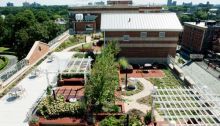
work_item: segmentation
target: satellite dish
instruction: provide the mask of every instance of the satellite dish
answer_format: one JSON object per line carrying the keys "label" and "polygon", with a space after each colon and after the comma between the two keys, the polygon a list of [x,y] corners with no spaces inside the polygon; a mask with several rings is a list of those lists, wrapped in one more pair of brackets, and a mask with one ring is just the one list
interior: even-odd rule
{"label": "satellite dish", "polygon": [[75,17],[76,21],[82,21],[83,19],[83,14],[76,14]]}

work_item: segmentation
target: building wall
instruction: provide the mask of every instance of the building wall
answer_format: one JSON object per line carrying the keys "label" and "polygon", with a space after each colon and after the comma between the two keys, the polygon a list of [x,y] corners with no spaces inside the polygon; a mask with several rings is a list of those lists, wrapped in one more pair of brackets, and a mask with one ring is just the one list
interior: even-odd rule
{"label": "building wall", "polygon": [[42,42],[36,41],[34,45],[32,47],[30,51],[25,59],[28,61],[29,65],[33,64],[37,61],[43,56],[49,52],[49,48],[48,44]]}
{"label": "building wall", "polygon": [[[129,35],[131,37],[139,37],[141,36],[141,32],[129,31],[121,31],[123,32],[119,31],[116,31],[112,32],[105,32],[106,37],[123,37],[123,35]],[[177,32],[165,32],[165,37],[178,37],[179,35],[179,33]],[[147,37],[159,37],[159,32],[153,32],[155,31],[149,32],[146,31],[147,33]],[[141,31],[144,32],[145,32],[145,31]]]}
{"label": "building wall", "polygon": [[[165,36],[164,38],[160,38],[159,36],[159,32],[147,32],[147,37],[145,38],[140,38],[141,32],[115,32],[111,31],[113,32],[105,32],[105,40],[109,41],[114,40],[118,41],[121,49],[119,56],[126,57],[130,62],[135,63],[136,60],[138,64],[139,63],[154,61],[157,62],[165,62],[168,55],[175,56],[176,52],[177,43],[179,35],[179,33],[177,32],[165,32]],[[129,41],[124,41],[123,39],[123,35],[129,35]]]}
{"label": "building wall", "polygon": [[205,29],[203,29],[191,26],[185,25],[184,28],[182,39],[181,45],[185,47],[184,48],[190,51],[197,53],[199,53],[203,51],[202,49],[204,37],[205,31]]}
{"label": "building wall", "polygon": [[[76,33],[82,33],[95,32],[96,28],[96,22],[75,22],[75,29]],[[86,25],[92,25],[93,26],[93,30],[91,31],[86,31]],[[74,26],[74,23],[73,24]]]}

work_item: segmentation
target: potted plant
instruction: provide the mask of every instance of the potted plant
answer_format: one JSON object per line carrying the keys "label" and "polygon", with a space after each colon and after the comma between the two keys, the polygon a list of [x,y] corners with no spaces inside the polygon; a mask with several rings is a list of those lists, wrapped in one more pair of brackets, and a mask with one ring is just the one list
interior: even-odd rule
{"label": "potted plant", "polygon": [[146,123],[147,125],[151,123],[151,113],[152,112],[148,111],[144,118],[145,125]]}
{"label": "potted plant", "polygon": [[29,124],[29,126],[39,126],[39,117],[35,116],[34,116],[30,119]]}

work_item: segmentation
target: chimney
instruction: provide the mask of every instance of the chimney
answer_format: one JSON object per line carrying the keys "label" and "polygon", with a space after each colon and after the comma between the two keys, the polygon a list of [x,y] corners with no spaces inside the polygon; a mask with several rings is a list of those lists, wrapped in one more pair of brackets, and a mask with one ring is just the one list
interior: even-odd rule
{"label": "chimney", "polygon": [[196,19],[196,25],[200,23],[200,19]]}

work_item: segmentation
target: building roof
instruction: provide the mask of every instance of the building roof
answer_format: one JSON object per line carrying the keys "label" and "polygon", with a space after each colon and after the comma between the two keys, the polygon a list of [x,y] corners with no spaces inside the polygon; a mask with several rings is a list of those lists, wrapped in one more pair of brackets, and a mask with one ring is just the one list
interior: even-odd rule
{"label": "building roof", "polygon": [[106,13],[101,15],[101,30],[104,31],[182,31],[183,29],[181,24],[176,14],[174,13],[122,13],[118,14],[114,13]]}
{"label": "building roof", "polygon": [[207,27],[205,23],[206,22],[201,22],[197,24],[195,23],[197,22],[184,22],[184,24],[193,26],[201,28],[205,28],[206,30]]}

